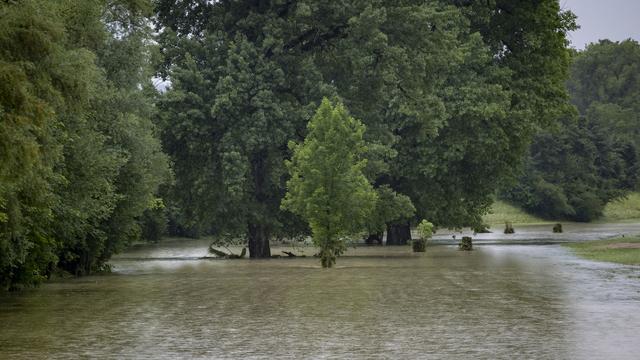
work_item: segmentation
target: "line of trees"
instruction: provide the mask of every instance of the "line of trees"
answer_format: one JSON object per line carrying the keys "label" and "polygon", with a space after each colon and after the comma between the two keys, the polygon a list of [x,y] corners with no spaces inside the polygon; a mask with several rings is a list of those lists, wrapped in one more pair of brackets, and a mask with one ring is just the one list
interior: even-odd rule
{"label": "line of trees", "polygon": [[[209,0],[11,0],[0,3],[0,284],[4,287],[34,283],[59,268],[81,275],[102,268],[110,256],[142,236],[156,238],[166,230],[173,235],[205,235],[246,239],[251,258],[270,256],[270,239],[310,234],[306,220],[280,207],[290,178],[284,161],[292,157],[289,141],[301,143],[308,134],[307,123],[325,97],[339,101],[366,126],[366,165],[362,170],[375,192],[371,214],[362,226],[376,240],[386,228],[388,244],[406,244],[412,220],[427,217],[437,226],[459,227],[479,224],[496,190],[516,175],[534,133],[572,112],[565,86],[570,59],[565,33],[575,27],[575,16],[561,10],[557,0],[491,0],[487,1],[435,0],[371,1]],[[170,87],[160,95],[151,84],[153,73],[170,81]]]}
{"label": "line of trees", "polygon": [[515,174],[534,133],[571,110],[565,86],[570,58],[565,33],[576,26],[573,14],[561,11],[558,1],[395,1],[183,1],[160,0],[157,4],[157,27],[163,60],[160,73],[171,81],[171,87],[159,101],[163,145],[173,160],[177,184],[166,193],[172,205],[169,228],[175,235],[211,234],[228,237],[248,237],[250,257],[269,257],[269,239],[309,232],[304,221],[280,208],[288,177],[283,162],[291,156],[287,141],[301,142],[306,134],[306,125],[323,97],[340,99],[354,117],[365,123],[368,165],[364,171],[379,194],[369,231],[373,240],[381,235],[380,223],[386,224],[388,244],[407,243],[410,223],[414,218],[428,218],[438,226],[462,227],[477,224],[490,205],[496,189]]}
{"label": "line of trees", "polygon": [[637,190],[640,173],[640,44],[633,40],[618,42],[603,40],[588,46],[584,51],[574,53],[570,78],[567,85],[576,111],[563,117],[551,128],[541,132],[536,136],[527,156],[525,169],[516,186],[504,192],[503,197],[535,214],[552,219],[565,219],[579,221],[590,221],[602,216],[605,205],[611,201],[623,197],[630,191]]}
{"label": "line of trees", "polygon": [[122,249],[141,235],[140,218],[146,210],[158,206],[156,195],[158,187],[170,178],[168,157],[163,153],[152,120],[156,93],[151,83],[153,50],[148,41],[151,35],[147,20],[153,9],[147,1],[112,0],[50,1],[21,0],[3,2],[0,6],[0,162],[0,288],[37,283],[59,268],[75,274],[85,274],[102,268],[111,255]]}

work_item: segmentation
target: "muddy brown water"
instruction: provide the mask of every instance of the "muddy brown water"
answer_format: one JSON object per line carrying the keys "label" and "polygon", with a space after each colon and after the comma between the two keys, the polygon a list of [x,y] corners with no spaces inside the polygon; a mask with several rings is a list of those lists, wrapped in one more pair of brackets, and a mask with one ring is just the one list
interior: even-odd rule
{"label": "muddy brown water", "polygon": [[[569,251],[547,239],[535,241],[535,228],[528,236],[520,231],[524,245],[514,245],[514,239],[495,234],[493,239],[479,240],[474,252],[461,252],[447,242],[450,234],[439,234],[441,246],[430,246],[425,254],[413,255],[408,247],[360,247],[349,251],[333,269],[321,269],[316,258],[257,260],[200,260],[206,253],[206,241],[168,241],[158,245],[138,246],[113,259],[114,274],[53,282],[21,293],[0,294],[0,359],[79,358],[155,359],[168,358],[265,359],[417,359],[639,359],[640,350],[640,268],[580,260]],[[613,230],[635,232],[634,224]],[[298,252],[312,253],[312,249],[297,248]]]}

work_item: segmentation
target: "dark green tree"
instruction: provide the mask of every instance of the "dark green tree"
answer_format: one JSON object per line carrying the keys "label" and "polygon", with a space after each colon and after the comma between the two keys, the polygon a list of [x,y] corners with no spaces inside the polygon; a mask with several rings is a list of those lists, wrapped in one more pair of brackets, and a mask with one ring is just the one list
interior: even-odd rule
{"label": "dark green tree", "polygon": [[531,148],[525,171],[518,185],[507,192],[506,197],[531,212],[550,218],[564,218],[581,221],[590,221],[600,217],[607,202],[623,196],[629,191],[637,188],[639,172],[638,153],[640,142],[638,127],[640,104],[637,97],[640,92],[638,70],[640,66],[640,47],[637,42],[630,40],[619,43],[603,40],[598,43],[589,45],[586,50],[575,54],[568,86],[572,100],[579,113],[578,117],[564,117],[553,131],[546,131],[537,136]]}
{"label": "dark green tree", "polygon": [[505,198],[521,206],[526,210],[548,219],[565,219],[577,221],[591,221],[601,216],[606,203],[625,194],[625,184],[632,179],[637,180],[637,161],[635,157],[625,158],[625,154],[628,150],[635,154],[635,148],[630,144],[618,143],[608,130],[584,118],[578,119],[570,117],[562,120],[554,131],[545,131],[537,135],[529,151],[524,174],[516,186],[504,194]]}
{"label": "dark green tree", "polygon": [[[163,140],[176,165],[176,185],[173,192],[178,223],[190,230],[248,237],[254,256],[266,256],[269,235],[279,233],[288,217],[277,210],[285,179],[277,161],[287,158],[286,141],[304,136],[304,125],[322,96],[339,96],[353,115],[367,125],[366,141],[370,144],[368,177],[378,186],[387,186],[392,192],[410,199],[418,217],[431,219],[438,226],[460,227],[477,223],[492,201],[492,195],[500,183],[513,176],[534,133],[568,109],[565,82],[569,60],[565,32],[575,27],[573,14],[561,11],[557,0],[512,3],[507,1],[472,2],[458,1],[349,1],[339,2],[311,1],[188,1],[177,3],[166,0],[157,3],[163,63],[159,72],[171,79],[172,87],[162,102]],[[388,220],[392,243],[407,243],[410,221],[397,221],[400,208]]]}
{"label": "dark green tree", "polygon": [[[0,3],[0,26],[3,30],[0,34],[0,287],[5,288],[18,283],[31,284],[40,280],[45,276],[50,263],[55,262],[55,243],[46,230],[51,214],[54,197],[51,184],[57,180],[53,168],[60,159],[60,147],[55,133],[60,124],[54,113],[65,101],[75,102],[74,94],[82,97],[82,78],[87,72],[86,61],[91,59],[86,52],[77,53],[64,46],[64,29],[52,4],[39,4],[34,1],[25,1],[18,4]],[[63,64],[65,59],[75,59],[83,65],[70,74]],[[73,93],[63,92],[64,88],[78,91]]]}
{"label": "dark green tree", "polygon": [[148,69],[150,62],[148,21],[141,10],[151,8],[147,1],[27,1],[1,3],[0,8],[3,32],[0,36],[0,73],[3,79],[0,103],[0,143],[3,149],[0,161],[0,284],[5,287],[36,283],[49,275],[57,266],[77,274],[87,273],[100,267],[112,254],[139,236],[139,217],[154,202],[158,184],[167,178],[168,164],[150,121],[153,100]]}

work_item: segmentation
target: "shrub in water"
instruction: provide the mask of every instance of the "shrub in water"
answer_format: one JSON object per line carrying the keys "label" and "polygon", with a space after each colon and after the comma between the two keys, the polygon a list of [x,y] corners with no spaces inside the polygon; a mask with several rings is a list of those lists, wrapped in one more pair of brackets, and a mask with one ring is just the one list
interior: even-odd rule
{"label": "shrub in water", "polygon": [[433,227],[434,227],[432,223],[426,220],[422,220],[422,222],[417,226],[417,230],[419,235],[419,239],[413,240],[412,243],[412,247],[414,252],[426,252],[426,242],[432,237],[433,233]]}
{"label": "shrub in water", "polygon": [[507,234],[514,234],[515,232],[515,231],[511,222],[506,222],[505,224],[505,228],[504,233]]}
{"label": "shrub in water", "polygon": [[558,223],[554,225],[553,229],[553,233],[562,233],[563,231],[562,224]]}
{"label": "shrub in water", "polygon": [[472,238],[470,237],[464,236],[466,237],[462,237],[462,239],[459,245],[459,250],[468,251],[469,251],[473,250],[472,245]]}

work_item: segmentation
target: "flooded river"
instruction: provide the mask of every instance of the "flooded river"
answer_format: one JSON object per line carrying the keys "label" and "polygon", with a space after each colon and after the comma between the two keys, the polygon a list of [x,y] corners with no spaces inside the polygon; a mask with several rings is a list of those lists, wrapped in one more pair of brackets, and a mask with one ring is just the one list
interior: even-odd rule
{"label": "flooded river", "polygon": [[442,234],[438,241],[444,245],[428,247],[426,254],[413,255],[408,247],[358,247],[339,259],[336,269],[321,269],[316,258],[249,260],[202,260],[208,244],[203,241],[171,241],[132,249],[113,260],[114,274],[59,281],[18,293],[0,294],[0,359],[76,358],[178,358],[263,359],[337,358],[356,359],[454,359],[638,359],[640,352],[640,268],[579,260],[561,246],[542,239],[535,245],[515,245],[498,236],[485,235],[485,243],[472,252],[460,252],[446,241],[450,236]]}

